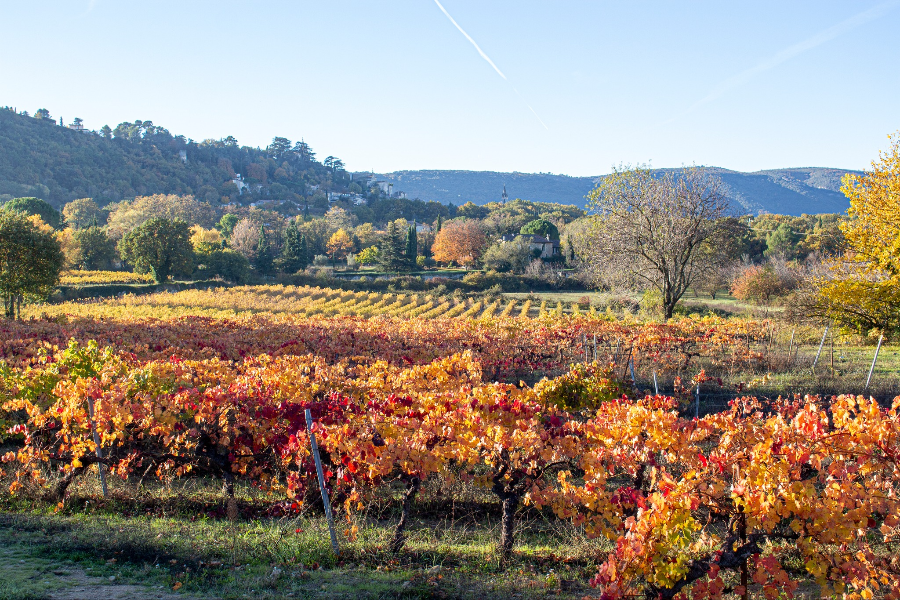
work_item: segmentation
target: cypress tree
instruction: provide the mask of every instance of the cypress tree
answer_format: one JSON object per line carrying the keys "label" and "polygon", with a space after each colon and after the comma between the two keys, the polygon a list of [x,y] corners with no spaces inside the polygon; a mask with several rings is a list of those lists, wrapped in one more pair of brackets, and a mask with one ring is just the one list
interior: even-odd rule
{"label": "cypress tree", "polygon": [[411,263],[411,267],[415,265],[418,253],[417,242],[417,235],[415,225],[411,225],[407,232],[405,247],[405,253],[407,260]]}

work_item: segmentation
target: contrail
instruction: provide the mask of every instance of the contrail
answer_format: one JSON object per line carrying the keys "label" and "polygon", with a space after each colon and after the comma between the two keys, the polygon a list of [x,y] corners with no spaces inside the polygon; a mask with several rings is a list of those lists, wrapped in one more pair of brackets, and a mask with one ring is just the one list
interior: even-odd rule
{"label": "contrail", "polygon": [[475,48],[482,58],[487,61],[498,74],[505,80],[508,80],[505,75],[477,44],[473,38],[457,23],[438,0],[434,0],[436,4],[445,15],[451,22],[466,38]]}
{"label": "contrail", "polygon": [[900,4],[900,0],[889,0],[849,18],[777,53],[754,66],[723,81],[705,96],[693,104],[682,113],[666,122],[671,122],[686,115],[699,107],[717,99],[726,93],[748,82],[754,77],[779,65],[799,55],[809,51],[851,30],[886,14]]}
{"label": "contrail", "polygon": [[[509,83],[509,79],[505,75],[490,58],[479,46],[475,41],[455,20],[442,5],[439,0],[433,0],[438,7],[450,21],[464,36],[474,47],[482,58],[506,81]],[[515,87],[510,83],[512,88],[523,103],[528,107],[545,129],[550,130],[532,107],[524,99]]]}

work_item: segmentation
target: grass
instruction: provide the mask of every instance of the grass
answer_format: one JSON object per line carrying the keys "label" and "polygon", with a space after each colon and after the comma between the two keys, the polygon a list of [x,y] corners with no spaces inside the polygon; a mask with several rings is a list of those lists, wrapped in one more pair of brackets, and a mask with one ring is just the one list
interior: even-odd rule
{"label": "grass", "polygon": [[499,507],[475,490],[451,490],[436,480],[424,490],[411,522],[406,547],[398,556],[386,551],[397,518],[395,497],[382,497],[354,519],[360,531],[351,539],[339,532],[341,557],[332,555],[325,517],[310,510],[298,515],[274,515],[267,510],[272,506],[251,489],[239,489],[242,518],[234,523],[221,516],[223,499],[210,481],[188,479],[182,487],[139,492],[128,483],[114,482],[109,499],[103,499],[93,478],[84,478],[68,499],[65,508],[57,513],[51,505],[9,497],[0,498],[0,561],[6,581],[0,584],[0,600],[53,597],[79,584],[86,589],[123,585],[155,593],[173,590],[196,597],[273,599],[278,598],[580,598],[593,591],[585,584],[609,549],[604,542],[587,540],[578,529],[529,508],[520,509],[515,559],[501,569],[495,547],[498,536]]}

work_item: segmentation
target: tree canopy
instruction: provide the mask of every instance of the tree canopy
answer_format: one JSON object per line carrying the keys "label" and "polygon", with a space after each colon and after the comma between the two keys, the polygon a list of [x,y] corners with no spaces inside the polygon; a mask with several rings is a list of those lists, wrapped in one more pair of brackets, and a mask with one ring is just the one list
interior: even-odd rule
{"label": "tree canopy", "polygon": [[477,222],[470,220],[454,220],[444,224],[440,232],[436,234],[434,243],[432,248],[433,256],[436,261],[448,263],[452,262],[469,267],[474,266],[487,246],[488,241],[483,229]]}
{"label": "tree canopy", "polygon": [[3,210],[20,212],[26,215],[37,215],[47,224],[54,228],[59,228],[61,224],[61,216],[59,212],[44,200],[34,197],[20,197],[11,200],[1,206]]}
{"label": "tree canopy", "polygon": [[560,241],[560,234],[558,228],[551,222],[544,219],[536,219],[528,223],[521,228],[520,233],[524,235],[534,234],[542,236],[555,241]]}
{"label": "tree canopy", "polygon": [[121,258],[134,266],[135,270],[140,273],[150,273],[156,283],[165,283],[171,276],[190,275],[193,269],[193,248],[190,241],[191,233],[189,225],[185,221],[153,218],[127,233],[118,244]]}
{"label": "tree canopy", "polygon": [[60,274],[64,263],[64,256],[59,242],[50,228],[19,212],[1,210],[0,215],[0,296],[3,300],[5,318],[15,318],[23,300],[46,298],[58,283]]}
{"label": "tree canopy", "polygon": [[591,277],[600,284],[638,289],[656,289],[661,295],[665,318],[671,318],[676,304],[691,285],[698,281],[707,270],[714,267],[716,252],[703,252],[717,237],[728,204],[719,179],[702,168],[686,168],[679,172],[657,176],[649,168],[638,167],[616,170],[605,178],[589,195],[590,206],[597,216],[589,233],[590,242],[585,246],[586,256],[585,267]]}
{"label": "tree canopy", "polygon": [[861,175],[848,174],[844,177],[842,190],[850,201],[850,219],[840,225],[846,239],[847,253],[829,263],[828,273],[816,279],[813,285],[817,288],[812,303],[804,308],[810,316],[832,320],[839,324],[864,331],[875,329],[900,330],[900,132],[890,136],[890,149],[872,163],[872,169]]}

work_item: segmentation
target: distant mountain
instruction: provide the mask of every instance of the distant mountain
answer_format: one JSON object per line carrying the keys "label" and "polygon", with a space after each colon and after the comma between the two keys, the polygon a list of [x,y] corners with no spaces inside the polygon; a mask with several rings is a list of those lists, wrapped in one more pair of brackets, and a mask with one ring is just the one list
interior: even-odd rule
{"label": "distant mountain", "polygon": [[[471,201],[479,205],[499,200],[504,184],[511,198],[585,206],[585,197],[603,177],[575,177],[551,174],[508,173],[487,171],[413,170],[376,175],[379,179],[393,183],[394,192],[403,191],[410,197],[459,205]],[[830,168],[794,168],[770,170],[747,173],[712,167],[713,171],[721,178],[734,205],[751,214],[772,213],[793,215],[825,213],[844,213],[850,205],[840,189],[842,175],[852,171]]]}

